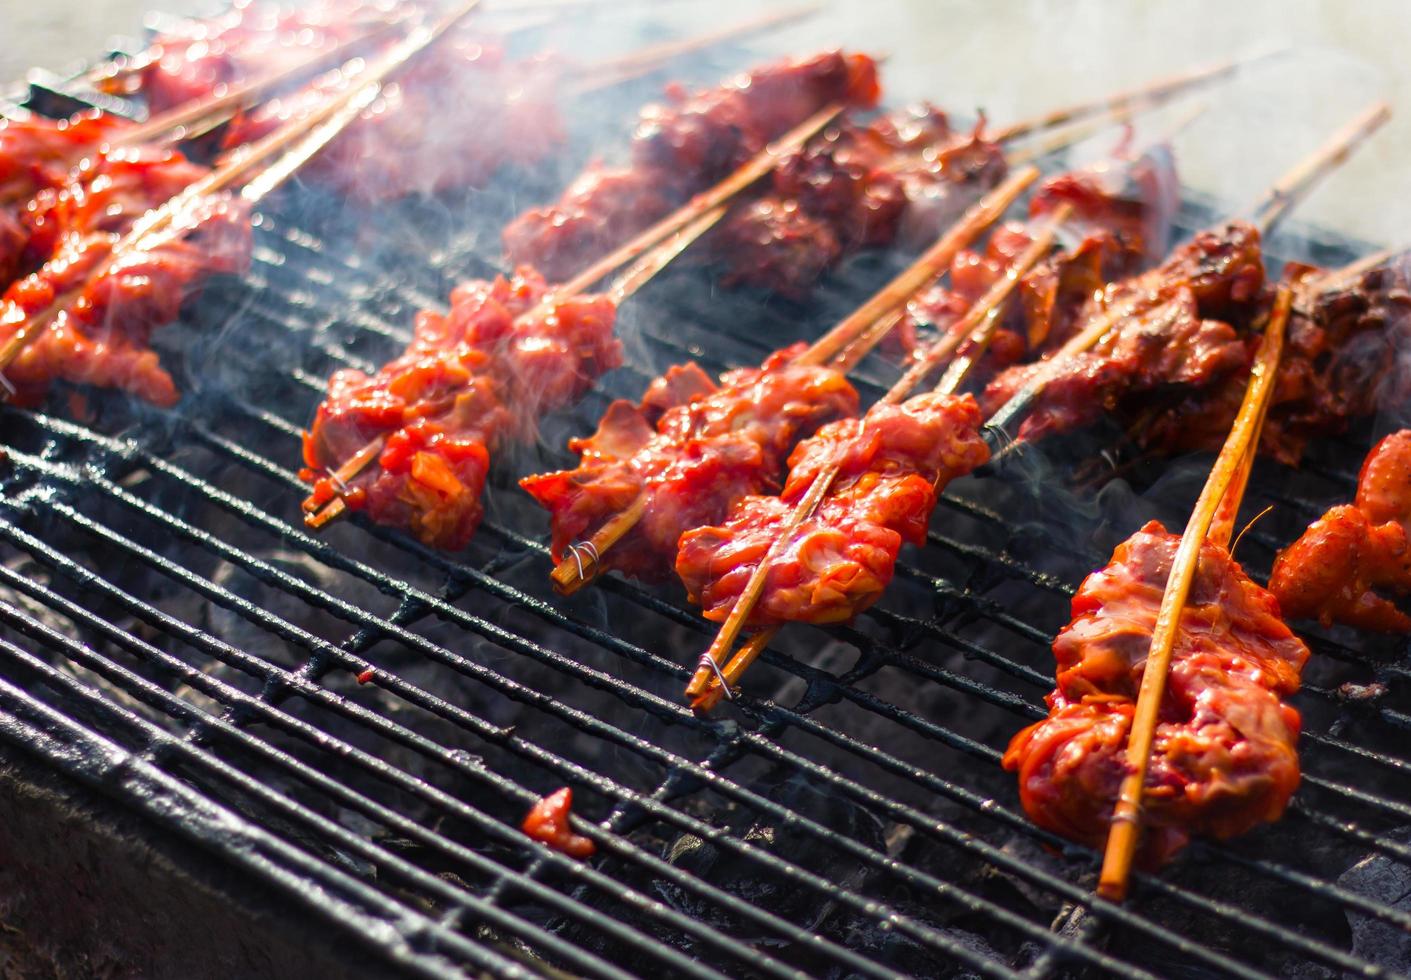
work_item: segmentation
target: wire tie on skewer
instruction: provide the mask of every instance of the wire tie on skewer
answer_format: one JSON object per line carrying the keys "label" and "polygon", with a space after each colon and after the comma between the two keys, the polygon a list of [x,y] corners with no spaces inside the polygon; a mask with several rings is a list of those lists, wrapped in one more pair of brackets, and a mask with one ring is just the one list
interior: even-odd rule
{"label": "wire tie on skewer", "polygon": [[720,685],[726,700],[735,701],[735,693],[725,677],[720,665],[709,652],[705,652],[698,661],[698,669],[707,668],[713,673]]}
{"label": "wire tie on skewer", "polygon": [[351,493],[351,489],[339,474],[331,466],[326,469],[330,480],[341,495],[346,496]]}
{"label": "wire tie on skewer", "polygon": [[600,562],[600,554],[596,546],[590,541],[571,543],[566,550],[574,557],[579,579],[585,578],[585,569],[579,549],[587,552],[591,560],[590,568],[594,566]]}

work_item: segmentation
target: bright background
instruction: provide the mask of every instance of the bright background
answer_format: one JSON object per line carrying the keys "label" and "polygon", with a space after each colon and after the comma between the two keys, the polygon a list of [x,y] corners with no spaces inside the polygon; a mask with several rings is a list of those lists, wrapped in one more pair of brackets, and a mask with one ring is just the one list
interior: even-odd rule
{"label": "bright background", "polygon": [[[1176,147],[1185,182],[1237,203],[1246,199],[1373,97],[1389,98],[1403,112],[1300,212],[1307,219],[1382,244],[1411,241],[1411,59],[1406,56],[1406,39],[1411,37],[1411,3],[1406,0],[896,0],[834,0],[822,15],[761,42],[768,51],[795,51],[818,45],[848,45],[891,55],[885,73],[891,103],[927,97],[961,115],[982,107],[996,121],[1137,83],[1149,77],[1273,43],[1288,43],[1292,54],[1253,69],[1235,83],[1210,91],[1208,111],[1182,135]],[[138,33],[145,9],[162,0],[0,0],[0,79],[18,79],[31,65],[61,70],[101,51],[110,36]],[[765,4],[714,0],[658,0],[654,18],[679,20],[684,30],[717,25],[761,8]]]}

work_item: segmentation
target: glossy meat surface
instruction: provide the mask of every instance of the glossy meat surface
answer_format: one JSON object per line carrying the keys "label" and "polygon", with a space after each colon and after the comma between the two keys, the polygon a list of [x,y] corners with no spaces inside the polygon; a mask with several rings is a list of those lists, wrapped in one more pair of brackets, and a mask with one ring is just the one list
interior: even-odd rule
{"label": "glossy meat surface", "polygon": [[[935,238],[919,228],[929,222],[937,232],[1004,177],[1007,168],[1000,148],[977,134],[953,133],[943,112],[924,105],[864,125],[846,118],[781,163],[772,176],[770,189],[748,207],[739,209],[712,240],[712,259],[723,267],[722,283],[766,289],[797,299],[806,298],[823,273],[845,255],[894,242],[909,222],[914,238]],[[913,204],[927,215],[910,216]]]}
{"label": "glossy meat surface", "polygon": [[858,395],[838,370],[791,363],[805,348],[800,344],[771,355],[760,368],[727,372],[716,386],[697,369],[679,367],[651,387],[643,403],[613,402],[593,437],[570,442],[569,449],[580,454],[581,463],[574,469],[527,477],[520,485],[551,513],[553,557],[561,561],[570,545],[586,539],[642,495],[646,505],[639,523],[602,558],[601,567],[648,580],[669,577],[681,532],[721,520],[736,499],[778,486],[786,457],[797,441],[830,420],[857,413]]}
{"label": "glossy meat surface", "polygon": [[[1297,465],[1311,441],[1344,433],[1351,421],[1385,410],[1397,416],[1411,404],[1411,375],[1403,353],[1411,348],[1411,259],[1403,253],[1347,282],[1338,281],[1322,289],[1316,272],[1306,274],[1304,292],[1291,317],[1273,399],[1261,436],[1260,451],[1288,465]],[[1231,377],[1209,389],[1199,390],[1145,423],[1133,433],[1140,445],[1154,452],[1175,453],[1218,448],[1231,425],[1243,395],[1243,378]],[[1247,338],[1251,359],[1256,338]]]}
{"label": "glossy meat surface", "polygon": [[1172,219],[1179,203],[1177,178],[1169,153],[1159,147],[1135,159],[1118,156],[1093,166],[1052,176],[1041,183],[1030,202],[1030,220],[1010,223],[993,233],[984,250],[962,249],[951,263],[949,283],[926,290],[909,304],[907,319],[898,328],[902,348],[914,351],[916,329],[922,325],[942,332],[988,290],[1031,242],[1040,222],[1062,204],[1072,205],[1073,213],[1059,233],[1066,247],[1043,259],[1021,279],[1017,296],[1010,302],[990,346],[983,369],[986,374],[1057,348],[1073,334],[1086,304],[1109,283],[1138,273],[1165,255]]}
{"label": "glossy meat surface", "polygon": [[[1283,700],[1296,691],[1309,650],[1281,621],[1279,603],[1245,574],[1224,549],[1206,542],[1176,640],[1144,791],[1144,835],[1140,857],[1148,867],[1166,862],[1195,835],[1227,839],[1279,818],[1301,779],[1296,746],[1300,715]],[[1116,549],[1109,565],[1086,578],[1073,600],[1073,619],[1053,641],[1058,686],[1048,695],[1049,717],[1021,731],[1011,742],[1002,764],[1018,774],[1021,799],[1027,814],[1040,826],[1098,849],[1106,839],[1125,765],[1126,741],[1160,602],[1180,538],[1152,521]]]}
{"label": "glossy meat surface", "polygon": [[923,394],[898,405],[876,405],[864,419],[846,419],[828,424],[793,450],[788,479],[779,497],[752,495],[737,501],[723,525],[699,527],[682,535],[675,566],[691,597],[711,620],[724,621],[760,562],[784,530],[795,504],[805,496],[819,474],[835,463],[840,467],[837,478],[813,515],[795,529],[769,569],[761,598],[746,624],[755,628],[790,622],[832,623],[848,621],[877,601],[891,580],[902,543],[923,544],[938,492],[950,481],[983,464],[990,454],[979,434],[982,418],[973,397]]}
{"label": "glossy meat surface", "polygon": [[621,345],[613,334],[616,306],[604,295],[586,295],[542,305],[548,286],[532,269],[521,268],[513,279],[468,282],[454,289],[448,314],[423,311],[416,318],[414,338],[403,353],[371,375],[351,368],[336,372],[304,442],[305,478],[314,484],[314,501],[329,501],[342,490],[330,475],[373,440],[386,439],[376,463],[350,481],[342,499],[354,510],[365,510],[377,523],[406,528],[430,546],[457,550],[467,544],[483,517],[482,493],[492,454],[507,442],[532,438],[539,415],[575,402],[597,376],[621,364]]}
{"label": "glossy meat surface", "polygon": [[1310,526],[1299,539],[1277,557],[1269,585],[1290,618],[1317,619],[1325,625],[1340,623],[1375,632],[1411,633],[1411,618],[1391,600],[1411,594],[1411,543],[1407,542],[1411,523],[1411,430],[1402,430],[1385,437],[1363,462],[1355,503],[1332,508]]}
{"label": "glossy meat surface", "polygon": [[138,90],[145,97],[152,112],[160,112],[186,102],[211,96],[217,88],[296,66],[318,51],[327,50],[357,35],[393,10],[390,4],[380,6],[355,0],[321,0],[296,8],[274,3],[239,0],[223,13],[210,19],[182,21],[152,41],[161,54],[138,76]]}
{"label": "glossy meat surface", "polygon": [[70,182],[73,169],[87,157],[96,155],[109,139],[131,125],[123,120],[94,111],[55,121],[38,115],[23,119],[0,119],[0,287],[7,285],[18,276],[32,271],[53,252],[54,239],[32,243],[34,212],[45,208],[45,201]]}
{"label": "glossy meat surface", "polygon": [[1029,440],[1082,427],[1107,414],[1126,421],[1152,415],[1162,406],[1194,390],[1204,390],[1231,376],[1244,377],[1252,354],[1248,338],[1253,320],[1264,304],[1265,284],[1259,232],[1251,225],[1234,221],[1224,227],[1200,233],[1178,249],[1159,267],[1109,286],[1082,306],[1073,330],[1114,309],[1124,312],[1105,337],[1089,351],[1058,361],[1042,360],[1005,369],[987,385],[981,402],[990,414],[1037,377],[1048,379],[1020,428],[1019,439]]}
{"label": "glossy meat surface", "polygon": [[875,64],[866,56],[833,51],[805,58],[783,60],[735,77],[720,86],[689,94],[676,85],[669,90],[667,101],[645,108],[633,137],[632,164],[621,167],[590,166],[556,203],[526,211],[504,228],[506,254],[514,261],[533,263],[551,278],[564,280],[748,161],[769,143],[833,100],[864,108],[874,105],[879,95]]}
{"label": "glossy meat surface", "polygon": [[243,272],[249,265],[252,244],[248,205],[237,197],[220,193],[179,214],[167,230],[114,256],[114,248],[138,218],[207,172],[174,152],[133,149],[102,155],[87,163],[77,179],[43,200],[46,206],[33,210],[34,241],[44,240],[49,257],[38,270],[12,284],[0,301],[0,341],[56,305],[60,311],[8,368],[5,375],[23,402],[39,401],[55,380],[124,390],[159,405],[172,405],[178,397],[173,381],[148,346],[151,331],[176,319],[182,306],[212,274]]}

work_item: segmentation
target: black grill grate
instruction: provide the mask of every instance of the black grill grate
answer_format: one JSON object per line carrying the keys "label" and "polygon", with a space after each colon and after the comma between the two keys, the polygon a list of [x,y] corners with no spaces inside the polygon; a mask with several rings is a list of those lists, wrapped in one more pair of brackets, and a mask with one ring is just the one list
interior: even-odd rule
{"label": "black grill grate", "polygon": [[[1107,546],[1154,512],[1176,522],[1195,485],[1171,474],[1145,497],[1030,492],[1022,480],[963,481],[945,498],[928,548],[909,557],[887,602],[846,631],[789,630],[750,676],[747,695],[704,720],[682,707],[678,693],[710,631],[672,588],[651,591],[614,578],[570,601],[548,592],[544,522],[507,477],[562,462],[563,434],[589,430],[610,396],[632,394],[666,363],[694,356],[711,369],[752,362],[785,340],[815,333],[886,277],[879,259],[856,261],[806,309],[714,292],[694,273],[669,274],[623,311],[632,366],[610,377],[570,417],[546,421],[543,446],[500,461],[486,525],[464,555],[444,556],[379,528],[349,525],[312,538],[299,525],[298,433],[335,367],[373,365],[406,338],[411,314],[459,278],[493,273],[496,232],[517,196],[491,190],[453,214],[417,204],[372,223],[395,240],[432,244],[376,253],[311,189],[282,199],[261,219],[253,274],[214,286],[170,342],[182,344],[191,398],[174,414],[102,398],[74,409],[103,420],[91,428],[48,414],[0,410],[7,460],[0,472],[0,734],[276,884],[409,972],[676,976],[1102,975],[1374,975],[1403,968],[1411,907],[1371,872],[1411,864],[1406,663],[1321,636],[1303,695],[1305,786],[1282,824],[1226,846],[1199,844],[1161,876],[1142,876],[1126,908],[1090,896],[1096,857],[1029,825],[997,760],[1009,734],[1038,715],[1052,676],[1049,640],[1082,573],[1105,560]],[[1280,508],[1247,537],[1243,556],[1257,572],[1295,525],[1347,493],[1362,439],[1293,475],[1260,471],[1254,491]],[[584,864],[527,841],[515,828],[533,799],[567,783],[600,851]],[[1352,254],[1337,242],[1289,253],[1329,263]],[[891,376],[880,361],[863,373],[874,390]],[[1372,698],[1352,695],[1343,683],[1386,686]]]}

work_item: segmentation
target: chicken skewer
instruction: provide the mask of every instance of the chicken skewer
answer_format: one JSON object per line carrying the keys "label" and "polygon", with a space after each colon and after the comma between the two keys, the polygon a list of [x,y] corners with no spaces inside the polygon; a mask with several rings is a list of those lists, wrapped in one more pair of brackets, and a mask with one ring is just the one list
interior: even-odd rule
{"label": "chicken skewer", "polygon": [[[1262,284],[1262,267],[1257,248],[1252,251],[1242,242],[1259,233],[1254,230],[1221,235],[1205,232],[1177,250],[1161,267],[1105,290],[1108,305],[1088,311],[1086,324],[1032,375],[1030,399],[1042,393],[1044,385],[1052,375],[1050,365],[1060,367],[1111,333],[1141,327],[1144,308],[1160,308],[1169,296],[1198,291],[1214,296],[1235,294],[1243,283]],[[1383,114],[1364,114],[1358,124],[1345,128],[1274,184],[1278,192],[1261,200],[1278,199],[1278,206],[1259,209],[1266,227],[1278,221],[1314,184],[1346,158],[1348,148],[1363,139]],[[733,684],[766,646],[773,632],[767,630],[751,638],[724,668],[713,655],[704,656],[687,690],[694,705],[705,711],[731,692],[725,683]],[[985,424],[985,436],[992,445],[1004,443],[1003,430],[1024,410],[1024,403],[1017,400]],[[820,605],[825,621],[844,619],[856,608],[844,600],[836,608]],[[720,610],[731,600],[737,600],[728,609],[732,616],[741,605],[731,589],[724,589],[720,598],[711,602]],[[709,574],[691,589],[695,593],[718,585]],[[707,563],[701,556],[686,556],[685,536],[681,561],[700,566]],[[750,575],[752,580],[767,563],[762,560]],[[707,545],[714,529],[702,529]],[[872,596],[867,589],[858,590],[864,596]],[[787,618],[801,618],[796,610]],[[724,583],[729,573],[718,577]]]}
{"label": "chicken skewer", "polygon": [[[1217,511],[1236,512],[1249,459],[1272,394],[1293,294],[1286,284],[1280,287],[1239,415],[1203,489],[1174,555],[1153,629],[1150,649],[1144,661],[1125,754],[1126,766],[1112,818],[1097,893],[1110,900],[1121,901],[1126,894],[1129,875],[1141,833],[1143,795],[1174,650],[1197,571],[1207,559],[1201,552],[1213,550],[1227,562],[1231,524],[1225,521],[1212,530]],[[1294,676],[1270,681],[1265,688],[1281,694],[1291,693],[1308,650],[1275,618],[1280,630],[1266,626],[1265,635],[1281,646],[1294,648],[1285,662]],[[1281,813],[1296,782],[1297,758],[1291,744],[1298,727],[1285,724],[1278,743],[1292,755],[1293,780],[1276,780],[1282,793],[1275,788],[1254,812],[1257,818],[1272,819]],[[1238,831],[1228,824],[1215,830],[1222,837]],[[1218,820],[1231,821],[1228,802]],[[1189,661],[1202,655],[1190,650]],[[1276,611],[1278,604],[1266,601]],[[1194,622],[1190,628],[1203,629]]]}
{"label": "chicken skewer", "polygon": [[1411,430],[1403,429],[1382,438],[1367,456],[1361,468],[1354,503],[1333,507],[1311,524],[1295,542],[1279,553],[1271,573],[1269,587],[1287,616],[1296,619],[1316,619],[1327,627],[1336,622],[1371,632],[1411,633],[1411,617],[1386,596],[1403,597],[1411,592],[1411,498],[1406,489],[1411,483]]}
{"label": "chicken skewer", "polygon": [[[1249,211],[1255,223],[1237,221],[1203,232],[1194,239],[1199,271],[1187,293],[1174,295],[1146,289],[1137,281],[1094,299],[1089,320],[1093,326],[1047,359],[1006,370],[989,383],[981,400],[991,413],[990,428],[1003,434],[1023,415],[1023,424],[994,462],[1002,462],[1024,443],[1087,424],[1103,411],[1114,413],[1130,402],[1147,401],[1165,392],[1206,390],[1249,366],[1249,349],[1245,340],[1251,320],[1259,312],[1263,278],[1259,241],[1325,176],[1389,119],[1390,107],[1385,102],[1373,104],[1280,179]],[[1098,324],[1109,319],[1120,329],[1099,330]],[[1212,290],[1204,279],[1212,272],[1217,273]]]}
{"label": "chicken skewer", "polygon": [[[576,296],[627,263],[632,262],[721,206],[761,177],[791,147],[802,143],[821,129],[843,109],[836,103],[824,107],[714,186],[587,268],[567,282],[545,292],[536,309],[529,311],[536,319],[546,314],[558,297]],[[331,475],[332,497],[325,489],[307,498],[304,505],[307,525],[318,529],[346,511],[340,488],[348,485],[376,460],[385,447],[385,439],[377,436],[348,457]]]}
{"label": "chicken skewer", "polygon": [[[950,264],[956,253],[996,221],[1038,173],[1033,167],[1020,171],[981,201],[911,266],[806,350],[787,349],[772,356],[759,373],[751,371],[705,397],[699,404],[683,398],[675,415],[656,421],[656,434],[643,438],[633,452],[623,454],[606,478],[634,489],[631,499],[618,510],[613,499],[604,500],[611,514],[585,542],[570,544],[599,514],[583,511],[572,496],[600,478],[595,471],[601,434],[587,443],[582,470],[528,478],[520,484],[554,513],[554,552],[558,563],[551,577],[557,591],[569,595],[585,586],[607,567],[618,567],[645,578],[670,575],[670,558],[681,529],[722,516],[738,497],[767,488],[794,442],[846,406],[855,412],[856,394],[852,390],[848,406],[833,405],[829,416],[804,415],[803,406],[821,398],[833,386],[810,380],[776,410],[788,409],[787,418],[763,420],[762,426],[742,422],[759,414],[753,407],[739,417],[726,405],[763,405],[765,401],[755,389],[762,375],[823,366],[837,358],[847,370],[894,324],[907,300]],[[612,550],[652,510],[658,496],[677,497],[666,474],[692,460],[728,450],[751,459],[747,478],[733,468],[735,479],[703,478],[690,494],[697,498],[687,515],[670,506],[645,530],[644,555],[619,558]]]}
{"label": "chicken skewer", "polygon": [[[553,553],[557,564],[552,577],[556,589],[567,595],[582,587],[607,568],[616,567],[632,574],[660,577],[668,574],[665,564],[646,557],[644,567],[634,560],[608,558],[609,550],[632,531],[650,505],[644,492],[635,494],[607,515],[592,512],[597,508],[583,509],[564,497],[582,482],[601,482],[608,478],[595,472],[599,466],[586,460],[578,471],[535,477],[521,483],[555,515]],[[1086,267],[1090,254],[1121,253],[1118,257],[1122,262],[1132,249],[1140,254],[1143,231],[1132,229],[1122,233],[1121,245],[1105,236],[1107,219],[1097,213],[1105,208],[1113,222],[1131,220],[1130,210],[1137,211],[1136,224],[1163,228],[1153,236],[1164,239],[1164,218],[1141,217],[1147,207],[1106,197],[1116,192],[1102,183],[1114,175],[1106,172],[1094,181],[1085,173],[1064,183],[1064,178],[1054,178],[1051,196],[1048,182],[1040,192],[1043,210],[1049,210],[1063,200],[1077,197],[1083,215],[1082,230],[1086,236],[1081,257],[1073,261]],[[873,298],[872,304],[855,312],[834,333],[856,330],[874,321],[883,334],[902,318],[902,305],[927,282],[964,252],[947,236],[887,291]],[[1069,278],[1061,264],[1051,270],[1062,287]],[[1085,275],[1080,269],[1071,286],[1080,293]],[[571,544],[580,532],[589,532],[596,522],[600,526],[576,544]],[[1070,129],[1057,142],[1061,145],[1078,134]],[[1015,153],[1016,162],[1028,156],[1031,148]],[[1041,153],[1053,147],[1051,143],[1032,150]],[[583,443],[584,448],[593,446],[597,437]],[[712,513],[711,509],[694,508],[701,514]],[[721,505],[727,507],[734,501],[728,499]],[[1162,210],[1158,201],[1152,210]],[[963,230],[962,224],[951,232]]]}
{"label": "chicken skewer", "polygon": [[[503,45],[478,35],[453,37],[428,60],[407,73],[318,163],[308,177],[357,200],[378,202],[417,193],[430,194],[481,186],[500,170],[540,165],[566,139],[564,115],[593,93],[664,66],[682,54],[782,26],[804,14],[792,9],[750,18],[683,41],[653,45],[600,61],[575,64],[546,49],[521,59],[511,58]],[[322,76],[308,86],[236,119],[226,131],[226,143],[246,142],[317,105],[340,80],[335,76]]]}
{"label": "chicken skewer", "polygon": [[[193,94],[209,94],[215,86],[231,83],[252,55],[245,49],[255,47],[256,53],[268,55],[271,44],[277,49],[298,45],[305,47],[334,43],[350,32],[376,30],[405,14],[398,6],[379,3],[318,3],[280,11],[259,3],[238,2],[229,10],[209,20],[181,20],[164,28],[143,50],[96,66],[75,82],[105,94],[129,97],[146,94],[156,107],[185,101]],[[575,13],[617,12],[628,6],[620,2],[607,3],[600,0],[537,0],[522,5],[489,2],[485,13],[542,14],[531,21],[515,20],[515,30],[544,26],[550,14],[568,11]],[[287,46],[276,42],[281,36],[291,39]]]}
{"label": "chicken skewer", "polygon": [[[55,375],[67,374],[124,387],[149,385],[148,397],[163,404],[176,401],[170,378],[157,366],[154,352],[141,350],[152,327],[169,321],[174,312],[171,300],[195,277],[248,254],[248,209],[334,139],[380,93],[383,81],[472,13],[479,0],[469,0],[434,23],[417,27],[321,110],[235,153],[232,159],[137,219],[125,233],[102,230],[69,236],[60,252],[43,269],[7,290],[0,315],[0,377],[9,394],[22,387],[42,390]],[[265,170],[235,197],[227,191],[263,166]],[[97,379],[81,377],[89,369],[111,372]],[[210,239],[203,245],[182,244],[192,236]],[[123,323],[113,305],[127,300]],[[98,327],[106,336],[90,335]],[[214,259],[201,261],[208,251]]]}
{"label": "chicken skewer", "polygon": [[[337,373],[303,444],[307,469],[301,474],[315,486],[304,505],[309,526],[318,527],[345,510],[364,510],[379,524],[406,527],[427,545],[455,551],[468,543],[483,517],[481,497],[493,454],[510,442],[530,440],[537,416],[576,401],[599,375],[622,364],[621,345],[612,332],[618,307],[721,218],[724,212],[718,206],[639,258],[601,295],[551,288],[531,270],[522,266],[512,281],[461,284],[452,294],[451,310],[445,317],[425,310],[417,319],[415,336],[405,353],[370,377],[351,368]],[[368,445],[376,446],[376,469],[369,472]]]}
{"label": "chicken skewer", "polygon": [[[712,241],[710,260],[722,267],[722,283],[760,288],[802,299],[844,255],[898,241],[919,245],[933,240],[979,196],[1000,182],[1007,168],[1005,149],[1015,140],[1072,120],[1127,114],[1153,107],[1220,74],[1191,73],[1179,85],[1164,80],[1118,97],[1106,97],[1072,109],[1021,120],[1001,131],[1014,134],[997,140],[981,126],[967,135],[954,131],[944,113],[926,104],[865,124],[845,118],[818,141],[787,159],[760,194],[732,215]],[[816,84],[845,70],[838,53],[759,69],[749,78],[645,111],[633,141],[631,165],[622,167],[591,166],[551,205],[528,210],[506,226],[502,237],[510,260],[531,262],[551,275],[580,266],[583,257],[627,236],[669,207],[742,139],[736,120],[748,104],[792,77],[795,85]],[[875,100],[875,90],[854,82],[852,105],[867,109]],[[861,81],[866,62],[852,55],[853,72]]]}
{"label": "chicken skewer", "polygon": [[[771,540],[731,605],[719,633],[701,659],[685,693],[696,710],[708,710],[731,692],[734,683],[779,629],[766,618],[764,633],[738,657],[728,657],[752,617],[779,562],[798,542],[795,538],[825,503],[846,466],[849,470],[848,501],[840,501],[839,512],[821,514],[816,532],[828,527],[847,532],[861,501],[877,502],[891,495],[921,494],[921,505],[904,510],[929,515],[939,490],[952,479],[970,472],[989,457],[980,435],[980,412],[972,397],[955,395],[998,327],[999,314],[1025,274],[1051,250],[1059,228],[1072,212],[1072,204],[1061,204],[1025,249],[957,324],[894,384],[863,420],[840,423],[794,453],[789,481],[779,504],[789,508],[764,518]],[[881,595],[888,573],[872,579],[861,573],[831,589],[806,581],[808,564],[801,561],[799,570],[784,575],[814,597],[829,591],[833,598],[820,613],[824,622],[850,618]],[[703,528],[683,535],[681,565],[695,548],[713,549],[717,535],[729,539],[727,529]],[[951,363],[931,393],[906,401],[908,393],[955,354],[965,342],[967,353]],[[887,446],[887,434],[872,437],[867,430],[895,426],[903,418],[916,428],[903,436],[906,448]],[[924,533],[924,521],[910,521],[899,530],[890,526],[882,504],[870,524],[894,532],[899,546],[902,532]],[[748,500],[731,519],[747,522]],[[880,546],[895,561],[895,549]],[[694,596],[700,592],[688,582]]]}

